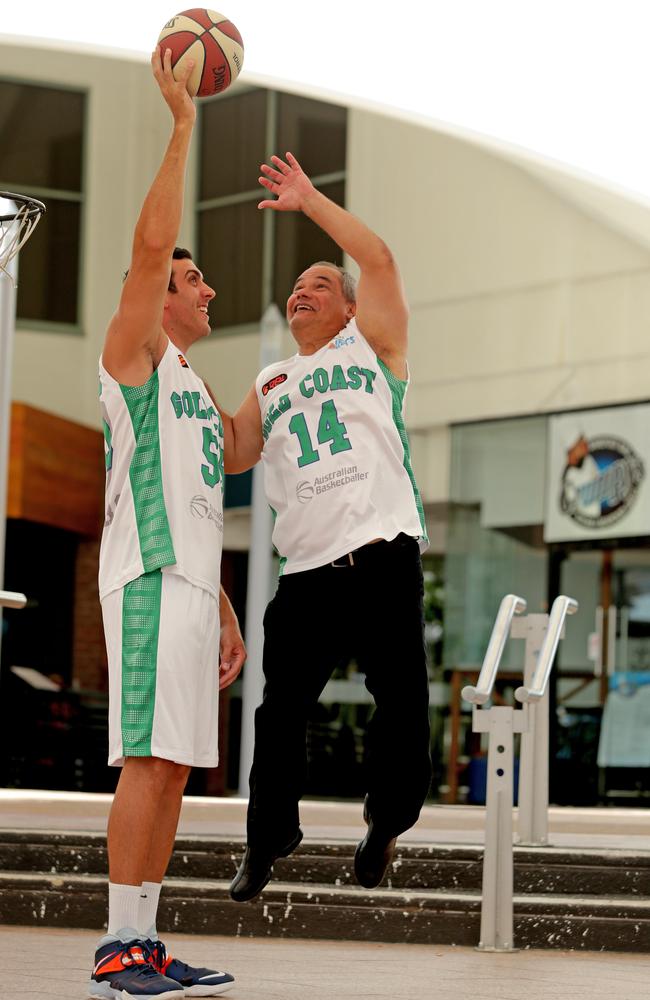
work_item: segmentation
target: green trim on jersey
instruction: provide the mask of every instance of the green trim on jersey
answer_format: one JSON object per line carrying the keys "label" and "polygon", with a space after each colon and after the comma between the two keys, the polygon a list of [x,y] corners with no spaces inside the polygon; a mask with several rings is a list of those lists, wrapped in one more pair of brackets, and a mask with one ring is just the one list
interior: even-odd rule
{"label": "green trim on jersey", "polygon": [[176,562],[163,493],[158,412],[159,380],[157,369],[144,385],[135,387],[119,385],[131,419],[136,443],[129,470],[141,556],[145,574]]}
{"label": "green trim on jersey", "polygon": [[124,587],[122,611],[122,672],[121,695],[121,724],[123,757],[148,757],[152,755],[151,747],[156,688],[158,643],[162,584],[162,574],[159,569],[133,580]]}
{"label": "green trim on jersey", "polygon": [[[280,578],[283,574],[285,566],[287,561],[287,557],[281,555],[274,545],[275,550],[279,557],[279,571],[278,575]],[[269,503],[269,508],[271,511],[273,519],[274,526],[277,518],[277,512]]]}
{"label": "green trim on jersey", "polygon": [[423,504],[421,498],[412,469],[410,450],[408,438],[403,418],[403,404],[408,382],[398,378],[377,356],[377,361],[390,389],[392,398],[392,414],[404,451],[403,465],[409,477],[414,494],[414,498],[420,521],[423,539],[428,542]]}

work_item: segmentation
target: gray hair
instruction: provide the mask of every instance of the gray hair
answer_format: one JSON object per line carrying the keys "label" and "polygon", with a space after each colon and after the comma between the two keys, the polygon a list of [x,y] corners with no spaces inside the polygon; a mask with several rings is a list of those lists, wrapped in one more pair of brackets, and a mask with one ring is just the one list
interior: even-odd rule
{"label": "gray hair", "polygon": [[340,266],[330,261],[317,261],[309,267],[326,266],[336,270],[340,275],[343,294],[346,301],[350,303],[356,303],[356,293],[357,283],[353,275]]}

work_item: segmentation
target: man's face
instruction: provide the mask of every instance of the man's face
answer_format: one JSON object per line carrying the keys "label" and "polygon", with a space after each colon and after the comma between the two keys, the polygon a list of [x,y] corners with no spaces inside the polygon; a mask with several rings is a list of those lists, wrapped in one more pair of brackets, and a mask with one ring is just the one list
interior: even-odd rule
{"label": "man's face", "polygon": [[172,260],[172,275],[176,291],[168,291],[165,300],[164,327],[169,334],[181,334],[184,339],[191,343],[210,334],[210,322],[208,314],[208,304],[215,297],[215,292],[204,280],[201,272],[191,259]]}
{"label": "man's face", "polygon": [[293,335],[297,338],[304,334],[320,335],[333,337],[345,326],[356,310],[355,304],[347,301],[343,293],[341,275],[335,268],[318,265],[309,268],[298,277],[287,303],[286,316]]}

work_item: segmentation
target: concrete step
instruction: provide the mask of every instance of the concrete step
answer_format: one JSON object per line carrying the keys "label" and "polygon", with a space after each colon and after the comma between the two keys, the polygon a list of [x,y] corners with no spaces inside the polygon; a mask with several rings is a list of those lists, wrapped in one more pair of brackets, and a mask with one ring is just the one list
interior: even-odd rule
{"label": "concrete step", "polygon": [[[161,898],[158,927],[185,933],[470,945],[478,944],[480,925],[480,897],[478,893],[384,890],[367,891],[359,887],[310,885],[273,881],[256,902],[238,905],[230,900],[227,881],[169,878]],[[650,950],[650,898],[528,895],[515,895],[514,908],[515,943],[518,948],[547,948],[641,952]],[[0,875],[0,923],[39,926],[101,928],[105,920],[107,895],[105,876],[7,872]]]}
{"label": "concrete step", "polygon": [[[514,847],[514,884],[516,893],[540,895],[553,894],[629,897],[634,898],[650,897],[650,853],[579,849]],[[0,871],[41,872],[56,875],[79,874],[104,874],[107,869],[105,838],[102,834],[49,831],[0,831]],[[403,844],[399,842],[396,855],[387,877],[386,886],[395,890],[477,892],[481,889],[483,849],[477,846]],[[276,862],[274,875],[278,880],[302,885],[355,886],[353,871],[354,842],[304,840],[293,856]],[[243,841],[227,838],[194,837],[178,839],[168,873],[171,878],[230,881],[238,866],[244,848]]]}

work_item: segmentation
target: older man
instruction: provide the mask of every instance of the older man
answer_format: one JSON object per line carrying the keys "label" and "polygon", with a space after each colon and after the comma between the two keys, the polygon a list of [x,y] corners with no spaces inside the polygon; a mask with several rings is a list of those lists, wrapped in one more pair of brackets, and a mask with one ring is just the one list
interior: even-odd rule
{"label": "older man", "polygon": [[398,268],[386,244],[358,219],[316,190],[293,155],[263,165],[260,182],[275,198],[261,201],[260,209],[303,212],[360,265],[358,291],[351,276],[333,264],[318,261],[298,276],[285,311],[299,351],[292,357],[263,369],[234,418],[223,412],[227,471],[242,472],[262,457],[267,499],[275,514],[273,541],[281,559],[279,587],[265,614],[264,697],[255,717],[255,741],[247,824],[248,845],[230,892],[238,902],[255,897],[269,880],[274,859],[287,856],[301,841],[298,804],[305,784],[307,718],[335,667],[355,657],[377,706],[367,734],[367,791],[364,814],[369,827],[355,854],[355,873],[364,887],[378,886],[391,859],[397,836],[416,822],[430,783],[428,684],[423,630],[420,546],[426,542],[425,516],[413,474],[402,408],[408,383],[407,348],[408,309]]}

